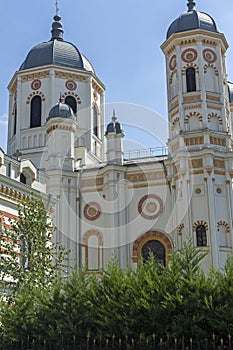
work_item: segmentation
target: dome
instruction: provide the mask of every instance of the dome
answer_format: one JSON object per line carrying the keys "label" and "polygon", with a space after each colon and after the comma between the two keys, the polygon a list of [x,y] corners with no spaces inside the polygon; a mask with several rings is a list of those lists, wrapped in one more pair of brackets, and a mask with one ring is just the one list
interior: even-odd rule
{"label": "dome", "polygon": [[115,111],[113,111],[112,121],[107,125],[105,136],[106,135],[110,134],[108,133],[122,134],[123,132],[122,127],[121,129],[121,125],[117,120],[117,119],[115,115]]}
{"label": "dome", "polygon": [[76,119],[74,113],[72,109],[69,105],[65,104],[60,101],[56,104],[56,105],[52,107],[49,113],[49,115],[46,120],[47,122],[51,119],[56,118],[75,119],[74,120]]}
{"label": "dome", "polygon": [[182,13],[170,26],[167,32],[167,39],[173,34],[186,31],[198,29],[201,29],[213,32],[218,32],[216,24],[213,18],[209,15],[203,12],[199,12],[195,10],[195,4],[193,1],[189,1],[188,4],[188,11]]}
{"label": "dome", "polygon": [[63,41],[63,31],[62,24],[60,21],[60,17],[56,15],[54,18],[55,21],[52,26],[52,36],[51,40],[47,42],[43,42],[34,46],[29,52],[25,60],[22,64],[19,70],[21,71],[24,70],[43,66],[48,65],[53,65],[70,68],[83,70],[92,72],[95,74],[94,68],[85,56],[81,54],[77,47],[73,44],[69,42]]}
{"label": "dome", "polygon": [[232,103],[233,101],[233,83],[229,82],[228,83],[228,88],[229,98],[229,102]]}

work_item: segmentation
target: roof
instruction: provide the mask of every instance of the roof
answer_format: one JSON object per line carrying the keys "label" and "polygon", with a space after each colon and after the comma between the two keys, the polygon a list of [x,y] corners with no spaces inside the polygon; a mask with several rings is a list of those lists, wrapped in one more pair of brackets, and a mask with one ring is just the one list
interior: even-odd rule
{"label": "roof", "polygon": [[81,54],[77,47],[73,44],[63,40],[63,29],[62,24],[59,16],[55,16],[54,19],[55,21],[52,26],[52,38],[47,42],[43,42],[36,45],[30,50],[25,60],[20,67],[20,71],[37,67],[49,65],[53,65],[70,68],[83,70],[88,71],[95,73],[93,66],[85,56]]}
{"label": "roof", "polygon": [[76,119],[74,113],[72,109],[69,105],[65,104],[60,101],[56,104],[56,105],[52,107],[49,113],[49,115],[46,120],[46,122],[54,118],[75,119],[74,120]]}
{"label": "roof", "polygon": [[105,134],[106,135],[110,134],[108,133],[123,134],[123,131],[121,125],[117,120],[117,118],[115,114],[115,110],[114,109],[112,119],[110,123],[107,126]]}
{"label": "roof", "polygon": [[173,34],[190,30],[199,29],[201,29],[213,32],[218,32],[216,24],[214,20],[209,14],[202,12],[196,11],[194,7],[195,7],[195,3],[193,1],[189,1],[188,6],[188,11],[183,12],[170,26],[167,32],[167,39]]}

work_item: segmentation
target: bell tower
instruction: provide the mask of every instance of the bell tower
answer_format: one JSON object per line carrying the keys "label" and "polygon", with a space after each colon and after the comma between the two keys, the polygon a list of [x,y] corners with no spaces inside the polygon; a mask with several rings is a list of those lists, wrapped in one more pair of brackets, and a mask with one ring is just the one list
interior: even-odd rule
{"label": "bell tower", "polygon": [[74,145],[80,158],[85,154],[88,159],[83,159],[83,163],[99,163],[105,158],[104,145],[104,95],[105,87],[96,74],[92,65],[74,44],[65,41],[63,37],[64,32],[61,18],[58,13],[58,6],[56,1],[56,14],[53,21],[50,40],[36,45],[30,50],[21,66],[12,79],[9,85],[9,113],[8,136],[8,153],[11,157],[19,150],[23,157],[30,158],[39,169],[45,169],[47,146],[46,119],[50,110],[56,103],[60,94],[63,103],[69,105],[77,118],[79,127],[75,134]]}
{"label": "bell tower", "polygon": [[225,55],[228,45],[224,35],[218,32],[216,24],[212,17],[204,13],[195,11],[195,3],[192,1],[188,1],[188,11],[181,14],[181,16],[172,23],[167,32],[167,41],[161,46],[166,58],[167,83],[169,118],[169,148],[171,153],[186,147],[189,151],[198,146],[198,148],[209,147],[215,149],[217,145],[228,150],[230,146],[228,94],[225,61]]}
{"label": "bell tower", "polygon": [[[188,9],[179,16],[169,27],[166,40],[161,47],[166,57],[167,86],[169,125],[169,134],[168,147],[173,163],[174,172],[173,177],[173,186],[176,190],[177,206],[177,226],[186,227],[186,234],[192,236],[194,245],[200,247],[209,252],[206,258],[209,264],[219,268],[225,261],[227,249],[232,250],[232,212],[231,208],[232,188],[231,179],[233,155],[231,147],[231,137],[229,117],[229,97],[225,61],[225,55],[228,45],[224,34],[220,33],[214,20],[210,15],[196,10],[194,1],[189,0],[187,4]],[[228,228],[222,230],[218,228],[224,224]]]}

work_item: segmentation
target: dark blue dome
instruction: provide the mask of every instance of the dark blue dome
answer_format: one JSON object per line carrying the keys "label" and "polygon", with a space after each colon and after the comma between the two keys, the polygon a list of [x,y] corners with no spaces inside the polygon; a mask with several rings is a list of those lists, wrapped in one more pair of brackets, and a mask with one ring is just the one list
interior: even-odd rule
{"label": "dark blue dome", "polygon": [[191,1],[189,1],[188,6],[188,11],[182,13],[170,26],[167,32],[167,39],[173,34],[186,31],[197,29],[201,29],[213,32],[218,32],[216,24],[213,18],[209,15],[203,12],[199,12],[195,10],[194,5],[195,7],[195,3]]}
{"label": "dark blue dome", "polygon": [[113,112],[112,120],[107,126],[105,134],[106,135],[110,134],[108,133],[122,134],[123,132],[121,125],[117,120],[117,117],[115,115],[115,109]]}
{"label": "dark blue dome", "polygon": [[69,42],[63,41],[63,33],[62,24],[59,16],[55,16],[54,19],[55,21],[52,26],[52,37],[50,41],[38,44],[31,49],[28,54],[25,60],[21,66],[19,70],[24,70],[47,65],[54,65],[58,66],[84,70],[94,72],[94,68],[85,56],[81,54],[77,47],[73,44]]}
{"label": "dark blue dome", "polygon": [[60,101],[53,107],[51,109],[49,113],[49,115],[46,120],[47,122],[51,119],[56,118],[75,119],[74,120],[76,119],[74,113],[72,109],[69,105],[65,104]]}

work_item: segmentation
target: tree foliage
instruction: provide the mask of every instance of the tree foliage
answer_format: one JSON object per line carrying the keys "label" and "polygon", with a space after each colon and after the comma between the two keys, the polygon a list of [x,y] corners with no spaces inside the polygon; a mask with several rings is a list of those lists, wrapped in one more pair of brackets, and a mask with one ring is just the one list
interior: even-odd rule
{"label": "tree foliage", "polygon": [[200,267],[200,262],[204,255],[188,243],[182,251],[175,251],[172,256],[168,267],[163,267],[155,262],[152,255],[147,263],[141,263],[135,271],[132,267],[122,269],[117,260],[113,259],[106,270],[99,275],[90,275],[84,269],[64,279],[60,278],[56,279],[49,289],[40,289],[36,284],[30,294],[26,285],[18,293],[13,305],[3,304],[1,308],[2,322],[1,330],[2,336],[6,339],[12,338],[25,339],[27,335],[35,339],[40,336],[51,340],[53,344],[60,344],[62,338],[64,342],[74,338],[85,341],[88,333],[95,336],[121,337],[126,335],[131,339],[144,339],[148,336],[153,334],[157,339],[192,338],[194,342],[212,338],[213,331],[219,337],[228,337],[228,333],[233,333],[233,261],[230,257],[223,272],[212,270],[209,276],[205,276]]}
{"label": "tree foliage", "polygon": [[61,270],[65,262],[66,253],[63,247],[52,241],[53,234],[55,229],[52,224],[48,206],[46,207],[44,200],[40,197],[35,197],[33,194],[24,200],[18,206],[18,218],[5,221],[3,225],[0,243],[0,260],[1,282],[6,284],[6,288],[14,293],[24,286],[32,288],[36,287],[43,288],[47,287],[54,280]]}

